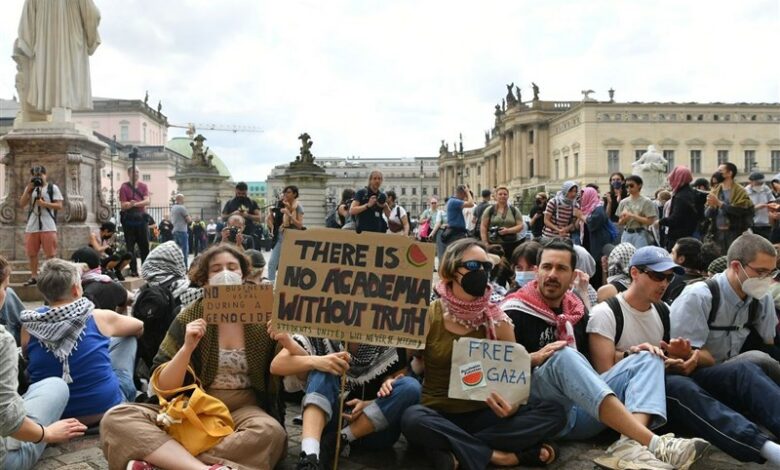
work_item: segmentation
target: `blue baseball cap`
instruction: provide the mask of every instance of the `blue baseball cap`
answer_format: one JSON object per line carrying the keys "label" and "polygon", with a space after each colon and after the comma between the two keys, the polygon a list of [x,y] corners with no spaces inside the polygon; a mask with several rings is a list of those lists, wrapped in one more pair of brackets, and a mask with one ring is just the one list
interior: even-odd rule
{"label": "blue baseball cap", "polygon": [[685,273],[684,268],[675,263],[672,259],[670,254],[664,249],[656,246],[646,246],[636,250],[630,261],[630,266],[645,266],[650,270],[656,272],[663,272],[671,269],[675,273],[681,275]]}

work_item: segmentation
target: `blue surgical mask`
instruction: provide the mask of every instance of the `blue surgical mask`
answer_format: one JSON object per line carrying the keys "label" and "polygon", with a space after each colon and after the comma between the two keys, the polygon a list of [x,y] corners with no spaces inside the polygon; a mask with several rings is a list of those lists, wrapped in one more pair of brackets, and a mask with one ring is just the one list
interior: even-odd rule
{"label": "blue surgical mask", "polygon": [[518,286],[521,287],[535,279],[536,273],[532,271],[516,271],[516,275],[515,280]]}

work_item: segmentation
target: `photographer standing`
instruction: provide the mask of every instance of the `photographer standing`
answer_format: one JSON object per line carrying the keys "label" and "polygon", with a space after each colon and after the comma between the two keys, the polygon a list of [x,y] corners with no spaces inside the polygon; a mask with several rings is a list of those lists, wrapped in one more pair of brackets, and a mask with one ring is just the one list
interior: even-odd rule
{"label": "photographer standing", "polygon": [[380,187],[383,181],[383,176],[381,172],[375,170],[370,173],[367,186],[357,191],[351,205],[349,212],[356,220],[357,224],[356,230],[358,233],[362,231],[384,233],[388,230],[383,214],[388,217],[390,216],[390,211],[386,203],[387,198],[386,194],[380,191]]}
{"label": "photographer standing", "polygon": [[[299,193],[297,186],[289,185],[283,189],[282,198],[269,216],[269,227],[273,227],[273,235],[275,239],[275,244],[268,265],[268,279],[273,282],[275,280],[280,258],[283,238],[286,230],[295,229],[299,230],[304,228],[303,222],[304,210],[298,201]],[[280,218],[281,222],[277,224]]]}
{"label": "photographer standing", "polygon": [[149,231],[145,214],[145,207],[150,204],[150,200],[148,188],[144,183],[138,181],[138,169],[132,166],[127,169],[129,181],[123,183],[119,191],[119,197],[121,205],[120,220],[125,236],[126,247],[132,258],[130,265],[131,276],[138,277],[138,267],[135,256],[135,248],[138,244],[142,264],[149,252]]}
{"label": "photographer standing", "polygon": [[36,284],[38,271],[38,253],[42,247],[46,258],[52,258],[56,256],[58,241],[57,242],[56,212],[63,209],[63,197],[59,189],[55,184],[47,182],[46,168],[38,164],[31,168],[31,179],[20,198],[19,203],[22,208],[29,204],[29,209],[25,234],[25,246],[31,272],[31,278],[24,284],[27,286]]}
{"label": "photographer standing", "polygon": [[[227,201],[222,211],[222,215],[225,220],[232,215],[238,215],[244,218],[244,234],[254,236],[257,222],[258,224],[262,218],[259,207],[256,201],[248,197],[248,185],[244,182],[238,182],[235,187],[235,197]],[[219,227],[217,230],[220,231]]]}

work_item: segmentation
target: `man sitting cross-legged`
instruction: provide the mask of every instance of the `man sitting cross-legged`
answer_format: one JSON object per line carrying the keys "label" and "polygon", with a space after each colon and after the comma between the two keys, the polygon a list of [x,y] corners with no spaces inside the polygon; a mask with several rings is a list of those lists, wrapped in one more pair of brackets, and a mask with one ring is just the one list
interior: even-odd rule
{"label": "man sitting cross-legged", "polygon": [[601,465],[611,468],[647,468],[656,469],[687,468],[703,455],[709,445],[702,439],[680,439],[671,435],[657,436],[649,429],[666,423],[666,412],[664,384],[664,365],[656,350],[645,346],[647,350],[632,356],[600,376],[577,349],[587,351],[587,339],[581,336],[588,319],[581,301],[569,288],[574,278],[577,256],[571,244],[560,240],[545,243],[539,255],[537,278],[506,298],[502,308],[514,321],[517,339],[530,352],[543,351],[545,355],[541,365],[533,370],[531,397],[539,397],[565,404],[569,410],[568,424],[557,437],[574,440],[593,437],[608,427],[622,434],[621,438],[607,449],[607,453],[595,460]]}

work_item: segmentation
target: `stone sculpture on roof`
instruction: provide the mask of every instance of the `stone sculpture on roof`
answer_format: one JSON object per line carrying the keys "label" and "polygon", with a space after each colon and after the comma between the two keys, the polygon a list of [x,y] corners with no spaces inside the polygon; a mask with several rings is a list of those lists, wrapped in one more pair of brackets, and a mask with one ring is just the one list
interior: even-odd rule
{"label": "stone sculpture on roof", "polygon": [[509,84],[506,84],[507,91],[506,100],[506,104],[510,107],[514,105],[517,101],[517,100],[513,92],[514,82],[513,82]]}
{"label": "stone sculpture on roof", "polygon": [[634,174],[638,174],[643,179],[642,194],[648,196],[653,196],[657,189],[663,186],[666,178],[667,166],[668,162],[656,149],[654,145],[648,145],[647,150],[638,160],[632,163]]}
{"label": "stone sculpture on roof", "polygon": [[297,138],[301,141],[300,156],[295,160],[304,163],[310,163],[310,164],[314,162],[314,157],[309,149],[312,147],[313,143],[308,133],[304,132]]}
{"label": "stone sculpture on roof", "polygon": [[213,156],[209,154],[209,147],[204,147],[203,143],[206,139],[202,134],[198,134],[190,144],[192,151],[191,165],[197,167],[205,167],[209,168],[213,166],[212,162]]}

